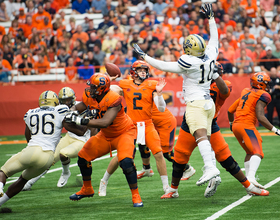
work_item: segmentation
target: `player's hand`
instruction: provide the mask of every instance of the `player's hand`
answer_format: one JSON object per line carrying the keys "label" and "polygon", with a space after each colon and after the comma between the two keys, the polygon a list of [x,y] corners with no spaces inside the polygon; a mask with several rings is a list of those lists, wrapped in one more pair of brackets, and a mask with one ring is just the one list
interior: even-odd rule
{"label": "player's hand", "polygon": [[212,9],[212,4],[208,3],[201,6],[200,14],[201,12],[205,17],[205,18],[209,19],[214,18],[214,13]]}
{"label": "player's hand", "polygon": [[87,125],[89,121],[89,119],[84,119],[80,117],[74,112],[71,112],[65,116],[65,119],[64,117],[65,122],[69,123],[73,123],[79,125]]}
{"label": "player's hand", "polygon": [[86,114],[85,118],[91,120],[92,119],[96,119],[98,115],[99,111],[98,109],[89,110],[89,108]]}
{"label": "player's hand", "polygon": [[273,127],[271,131],[272,131],[279,136],[280,136],[280,130],[275,127]]}
{"label": "player's hand", "polygon": [[156,86],[156,90],[159,96],[161,95],[163,94],[161,94],[163,89],[167,83],[166,82],[164,78],[160,78]]}
{"label": "player's hand", "polygon": [[133,47],[134,47],[134,51],[143,59],[144,59],[146,55],[138,45],[139,44],[134,44]]}

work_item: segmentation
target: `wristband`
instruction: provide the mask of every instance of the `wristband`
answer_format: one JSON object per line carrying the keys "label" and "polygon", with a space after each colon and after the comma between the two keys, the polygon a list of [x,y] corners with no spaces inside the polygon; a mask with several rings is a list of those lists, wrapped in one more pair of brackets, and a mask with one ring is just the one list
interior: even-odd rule
{"label": "wristband", "polygon": [[234,124],[232,123],[234,122],[229,122],[230,125]]}
{"label": "wristband", "polygon": [[217,72],[213,74],[212,79],[216,80],[216,79],[220,76]]}
{"label": "wristband", "polygon": [[277,128],[273,126],[274,127],[270,130],[275,133],[276,133],[278,129]]}

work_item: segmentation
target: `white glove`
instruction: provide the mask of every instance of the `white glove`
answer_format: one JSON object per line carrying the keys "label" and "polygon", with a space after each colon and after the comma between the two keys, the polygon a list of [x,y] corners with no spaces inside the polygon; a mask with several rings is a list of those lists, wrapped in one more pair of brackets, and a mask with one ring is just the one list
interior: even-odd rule
{"label": "white glove", "polygon": [[280,130],[274,127],[270,130],[273,132],[279,136],[280,136]]}
{"label": "white glove", "polygon": [[64,122],[70,123],[74,123],[78,125],[87,125],[89,123],[89,119],[84,119],[80,117],[75,113],[77,112],[72,112],[66,115],[64,120],[66,121]]}
{"label": "white glove", "polygon": [[140,47],[135,43],[133,46],[134,47],[134,51],[143,59],[145,58],[146,54],[147,53],[144,53]]}

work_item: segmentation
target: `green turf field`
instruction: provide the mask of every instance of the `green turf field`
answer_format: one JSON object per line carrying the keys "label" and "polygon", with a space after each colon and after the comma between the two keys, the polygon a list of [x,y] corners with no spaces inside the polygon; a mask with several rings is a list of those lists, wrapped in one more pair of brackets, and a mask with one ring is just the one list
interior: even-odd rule
{"label": "green turf field", "polygon": [[[133,208],[131,198],[131,194],[121,169],[118,169],[115,174],[111,176],[107,189],[107,197],[98,197],[99,183],[108,165],[110,158],[93,162],[92,184],[96,194],[91,198],[85,198],[79,201],[74,202],[69,200],[70,195],[80,190],[81,184],[81,176],[77,176],[80,172],[76,165],[77,160],[73,159],[70,163],[74,166],[70,168],[72,174],[68,181],[67,185],[63,188],[56,187],[57,182],[61,174],[61,170],[53,170],[61,167],[60,162],[53,166],[49,172],[35,184],[30,191],[20,193],[3,205],[2,207],[8,207],[12,209],[12,213],[0,213],[0,219],[30,219],[34,220],[41,219],[65,219],[69,220],[76,219],[82,220],[83,219],[134,219],[189,219],[205,219],[209,217],[245,196],[246,192],[242,185],[228,173],[218,164],[218,167],[221,171],[222,184],[218,187],[217,193],[213,197],[206,199],[204,193],[206,185],[198,187],[195,183],[202,175],[202,170],[203,162],[197,148],[193,154],[190,161],[191,165],[196,169],[196,174],[187,181],[181,181],[179,188],[179,198],[167,200],[161,200],[160,198],[163,193],[162,185],[160,177],[156,170],[155,159],[152,156],[151,163],[155,176],[139,180],[139,190],[144,204],[144,208]],[[280,190],[280,183],[278,182],[267,189],[271,194],[267,197],[259,197],[255,196],[242,203],[219,217],[219,219],[280,219],[280,210],[279,206]],[[263,148],[265,157],[262,161],[257,173],[260,184],[265,185],[274,180],[280,176],[278,160],[280,153],[279,142],[280,140],[278,136],[263,136]],[[0,167],[4,164],[7,159],[25,147],[25,144],[10,144],[8,145],[0,145]],[[243,162],[245,153],[233,136],[225,138],[229,145],[234,157],[242,169],[244,167]],[[0,137],[0,141],[13,140],[24,140],[24,136],[11,136],[7,137]],[[135,163],[139,171],[141,168],[141,161],[139,152],[136,153]],[[168,175],[170,184],[172,173],[172,164],[167,161]],[[21,175],[17,174],[13,177],[6,181],[10,182]],[[8,189],[9,183],[5,186],[4,191]],[[228,130],[223,130],[224,133],[229,133]]]}

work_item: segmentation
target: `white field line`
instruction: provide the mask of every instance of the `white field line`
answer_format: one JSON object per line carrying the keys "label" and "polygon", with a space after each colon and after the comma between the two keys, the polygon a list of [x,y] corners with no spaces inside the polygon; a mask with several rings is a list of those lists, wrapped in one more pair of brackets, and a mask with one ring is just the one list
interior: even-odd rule
{"label": "white field line", "polygon": [[[253,196],[247,195],[243,197],[242,198],[226,207],[221,210],[217,212],[211,216],[205,219],[208,220],[214,220],[218,218],[235,207],[241,204],[251,198]],[[267,184],[266,183],[265,188],[268,188],[272,186],[280,181],[280,177],[278,177]]]}

